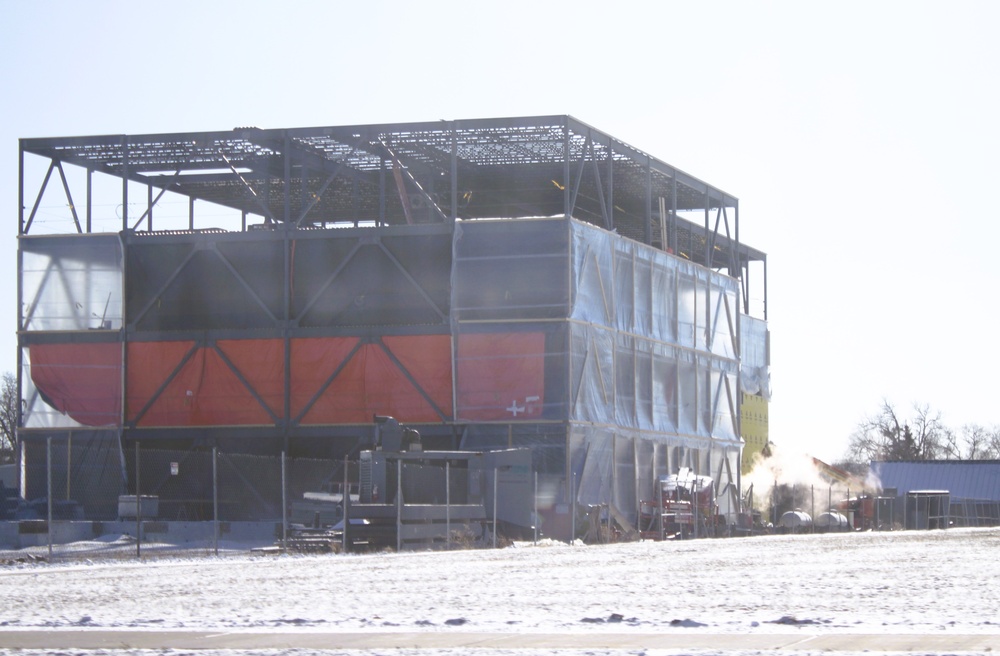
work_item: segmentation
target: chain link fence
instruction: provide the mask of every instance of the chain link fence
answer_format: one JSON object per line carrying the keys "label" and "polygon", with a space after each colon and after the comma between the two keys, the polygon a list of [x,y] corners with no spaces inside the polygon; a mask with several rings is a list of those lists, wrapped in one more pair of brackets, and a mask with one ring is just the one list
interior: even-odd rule
{"label": "chain link fence", "polygon": [[0,564],[104,557],[141,558],[162,555],[223,555],[228,553],[347,550],[497,546],[512,538],[537,539],[538,481],[528,449],[486,454],[446,452],[364,452],[358,460],[308,459],[228,453],[215,448],[170,450],[137,443],[121,449],[116,440],[91,438],[52,438],[31,445],[20,485],[25,495],[6,495],[0,518]]}
{"label": "chain link fence", "polygon": [[22,474],[23,497],[6,485],[0,498],[0,563],[107,555],[126,557],[180,552],[217,554],[274,544],[284,538],[291,520],[306,521],[301,502],[308,494],[339,493],[346,465],[343,461],[234,454],[213,449],[167,450],[137,444],[131,449],[120,449],[115,441],[71,437],[30,445],[28,463]]}

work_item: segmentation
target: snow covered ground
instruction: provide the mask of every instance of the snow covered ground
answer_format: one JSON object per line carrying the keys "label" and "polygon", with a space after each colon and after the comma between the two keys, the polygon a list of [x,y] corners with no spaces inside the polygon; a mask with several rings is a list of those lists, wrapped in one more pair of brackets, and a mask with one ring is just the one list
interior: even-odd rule
{"label": "snow covered ground", "polygon": [[[527,544],[496,550],[301,556],[230,555],[225,557],[166,558],[2,567],[0,571],[0,646],[3,631],[38,629],[57,631],[84,629],[355,632],[626,633],[692,632],[717,634],[844,633],[1000,634],[1000,529],[952,529],[944,531],[770,536],[735,539],[627,543],[597,546],[571,546],[557,543]],[[574,650],[520,650],[508,650],[517,656],[648,653],[656,651]],[[442,655],[456,650],[389,650],[375,653]],[[152,652],[103,650],[109,654]],[[705,654],[736,652],[684,651]]]}

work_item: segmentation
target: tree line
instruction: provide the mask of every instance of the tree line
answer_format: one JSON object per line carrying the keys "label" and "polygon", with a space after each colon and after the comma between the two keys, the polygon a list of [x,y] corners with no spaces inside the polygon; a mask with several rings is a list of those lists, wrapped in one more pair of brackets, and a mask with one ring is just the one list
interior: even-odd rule
{"label": "tree line", "polygon": [[851,462],[866,463],[873,461],[913,461],[949,459],[958,460],[981,460],[1000,459],[1000,426],[987,427],[977,424],[966,424],[955,430],[945,425],[939,412],[933,411],[928,404],[914,404],[910,416],[903,416],[893,404],[884,399],[879,411],[861,421],[850,438],[846,459]]}
{"label": "tree line", "polygon": [[18,402],[17,383],[15,375],[6,371],[0,380],[0,465],[15,462],[15,454]]}

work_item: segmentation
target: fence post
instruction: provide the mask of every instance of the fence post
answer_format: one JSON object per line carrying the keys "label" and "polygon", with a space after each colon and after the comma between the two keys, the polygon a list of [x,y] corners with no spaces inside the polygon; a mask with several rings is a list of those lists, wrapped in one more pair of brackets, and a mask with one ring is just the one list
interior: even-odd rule
{"label": "fence post", "polygon": [[816,532],[816,523],[815,502],[815,485],[811,485],[811,516],[813,519],[813,532]]}
{"label": "fence post", "polygon": [[53,545],[52,522],[53,518],[52,487],[52,439],[50,435],[47,439],[47,520],[48,544],[48,559],[51,564],[52,559]]}
{"label": "fence post", "polygon": [[342,505],[343,509],[342,516],[342,553],[347,553],[349,549],[349,526],[350,518],[349,513],[350,501],[349,472],[348,468],[349,464],[349,456],[345,454],[344,461],[344,479],[342,491]]}
{"label": "fence post", "polygon": [[402,505],[403,501],[402,496],[402,460],[397,458],[397,485],[396,498],[397,520],[397,552],[401,552],[402,540]]}
{"label": "fence post", "polygon": [[71,493],[72,479],[71,481],[72,461],[72,431],[70,431],[67,438],[67,461],[66,484],[66,493],[65,497],[67,501],[72,501]]}
{"label": "fence post", "polygon": [[576,475],[574,470],[571,475],[571,527],[570,544],[575,545],[576,525]]}
{"label": "fence post", "polygon": [[445,464],[446,482],[446,549],[450,551],[451,545],[450,514],[450,506],[451,502],[450,491],[450,461],[446,460]]}
{"label": "fence post", "polygon": [[777,500],[777,481],[775,478],[772,490],[772,526],[776,531],[778,527]]}
{"label": "fence post", "polygon": [[286,463],[286,453],[283,449],[281,453],[281,482],[282,524],[281,547],[283,551],[286,549],[287,541],[287,486]]}
{"label": "fence post", "polygon": [[494,550],[497,546],[497,514],[498,472],[498,468],[494,466],[493,496],[493,511],[492,515],[493,525],[493,545]]}
{"label": "fence post", "polygon": [[658,515],[657,519],[660,541],[665,540],[665,528],[663,520],[664,511],[663,496],[663,486],[658,474],[655,474],[654,489],[657,500],[657,509]]}
{"label": "fence post", "polygon": [[213,512],[213,541],[214,555],[218,557],[218,540],[219,536],[218,523],[218,492],[217,469],[217,447],[213,445],[212,456]]}
{"label": "fence post", "polygon": [[691,496],[692,502],[693,528],[693,539],[696,539],[700,536],[698,531],[700,518],[699,511],[700,492],[698,478],[696,474],[692,488],[692,492]]}
{"label": "fence post", "polygon": [[538,473],[537,470],[534,474],[534,481],[533,498],[534,502],[533,511],[533,515],[534,543],[537,544],[538,540]]}
{"label": "fence post", "polygon": [[141,559],[141,508],[140,463],[140,443],[137,438],[135,445],[135,501],[136,523],[136,555],[137,559]]}

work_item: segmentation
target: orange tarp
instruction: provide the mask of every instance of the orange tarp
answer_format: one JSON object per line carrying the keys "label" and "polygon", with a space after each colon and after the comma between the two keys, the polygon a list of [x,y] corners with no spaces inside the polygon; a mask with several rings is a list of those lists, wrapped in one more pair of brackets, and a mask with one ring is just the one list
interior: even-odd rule
{"label": "orange tarp", "polygon": [[79,423],[88,426],[117,426],[121,424],[121,370],[122,348],[120,343],[99,343],[95,344],[37,344],[29,347],[30,375],[34,384],[48,404],[58,411],[66,414]]}
{"label": "orange tarp", "polygon": [[[128,381],[128,405],[130,418],[142,426],[255,425],[274,424],[275,420],[214,348],[195,348],[193,342],[134,342],[129,344]],[[230,340],[218,342],[218,347],[277,416],[281,416],[283,380],[283,343],[279,340]],[[190,352],[190,357],[143,414],[139,416],[155,393]]]}
{"label": "orange tarp", "polygon": [[543,333],[462,334],[458,342],[457,383],[458,418],[462,420],[500,421],[536,418],[541,417],[544,398],[545,337]]}
{"label": "orange tarp", "polygon": [[[290,419],[304,425],[371,423],[373,414],[394,416],[407,423],[452,421],[452,341],[449,335],[388,336],[364,344],[356,337],[294,339],[291,343],[290,376]],[[220,340],[215,346],[199,347],[194,341],[129,342],[126,399],[128,419],[143,427],[250,425],[275,425],[284,416],[285,343],[282,339]],[[545,336],[540,333],[465,334],[458,338],[457,393],[460,420],[522,420],[541,417],[544,388]],[[33,345],[30,350],[32,379],[48,404],[85,425],[118,425],[121,414],[121,347],[120,343]]]}
{"label": "orange tarp", "polygon": [[[374,414],[393,416],[410,423],[445,421],[451,415],[450,339],[447,335],[387,336],[382,339],[385,348],[376,343],[366,343],[359,346],[348,362],[344,360],[359,343],[357,338],[296,339],[292,341],[293,401],[293,417],[298,417],[332,374],[342,366],[336,377],[309,408],[299,423],[306,424],[371,423]],[[405,368],[405,373],[393,360],[389,353]]]}

